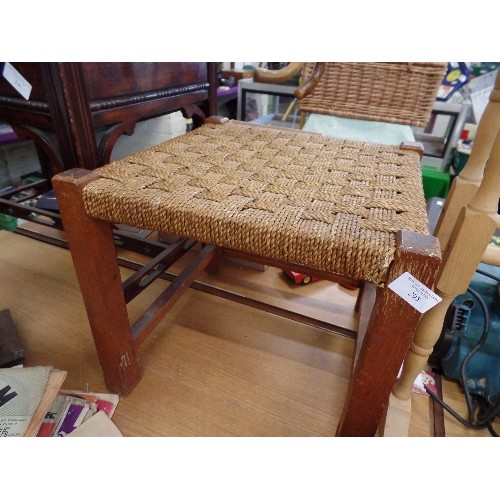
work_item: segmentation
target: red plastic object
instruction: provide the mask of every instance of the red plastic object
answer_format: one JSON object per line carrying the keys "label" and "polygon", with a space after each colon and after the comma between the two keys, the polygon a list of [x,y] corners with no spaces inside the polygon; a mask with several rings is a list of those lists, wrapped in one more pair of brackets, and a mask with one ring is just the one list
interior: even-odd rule
{"label": "red plastic object", "polygon": [[309,276],[309,275],[298,272],[286,270],[282,271],[297,284],[307,284],[318,280],[321,279],[315,276]]}

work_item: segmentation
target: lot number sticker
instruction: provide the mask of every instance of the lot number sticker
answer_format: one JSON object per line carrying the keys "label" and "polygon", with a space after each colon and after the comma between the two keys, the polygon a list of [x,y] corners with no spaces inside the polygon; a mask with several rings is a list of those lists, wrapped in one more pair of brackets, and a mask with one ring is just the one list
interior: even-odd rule
{"label": "lot number sticker", "polygon": [[421,313],[424,313],[439,303],[442,299],[431,290],[415,278],[409,273],[409,272],[405,272],[391,283],[387,286],[404,300],[411,305]]}

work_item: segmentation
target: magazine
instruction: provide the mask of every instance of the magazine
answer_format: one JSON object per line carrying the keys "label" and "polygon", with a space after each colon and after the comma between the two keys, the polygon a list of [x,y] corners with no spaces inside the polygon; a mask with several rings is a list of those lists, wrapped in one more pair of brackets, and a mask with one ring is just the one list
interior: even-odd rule
{"label": "magazine", "polygon": [[26,368],[22,367],[8,368],[4,368],[0,369],[0,437],[9,437],[24,436],[45,392],[52,367],[48,366],[41,366]]}

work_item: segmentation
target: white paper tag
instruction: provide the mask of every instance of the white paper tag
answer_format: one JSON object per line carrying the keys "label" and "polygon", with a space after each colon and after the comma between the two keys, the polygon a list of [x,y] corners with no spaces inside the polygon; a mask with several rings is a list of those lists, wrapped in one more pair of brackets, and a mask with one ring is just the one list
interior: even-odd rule
{"label": "white paper tag", "polygon": [[421,313],[424,313],[439,303],[442,299],[431,290],[412,276],[409,272],[405,272],[391,283],[387,286],[392,290]]}
{"label": "white paper tag", "polygon": [[30,94],[32,89],[32,85],[8,62],[5,62],[3,71],[3,75],[8,82],[27,100],[29,100]]}

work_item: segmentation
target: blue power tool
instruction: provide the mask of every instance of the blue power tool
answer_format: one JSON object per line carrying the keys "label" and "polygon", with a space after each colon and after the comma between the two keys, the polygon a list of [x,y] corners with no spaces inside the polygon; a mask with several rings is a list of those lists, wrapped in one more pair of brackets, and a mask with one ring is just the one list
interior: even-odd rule
{"label": "blue power tool", "polygon": [[[489,407],[494,407],[500,399],[500,268],[492,266],[481,264],[471,283],[469,288],[476,292],[484,302],[482,306],[479,301],[472,293],[468,292],[459,296],[454,300],[447,313],[441,335],[429,360],[431,366],[449,378],[459,380],[463,386],[464,379],[469,393],[483,398]],[[483,312],[483,307],[487,308],[487,313]],[[487,317],[487,326],[484,318]]]}

